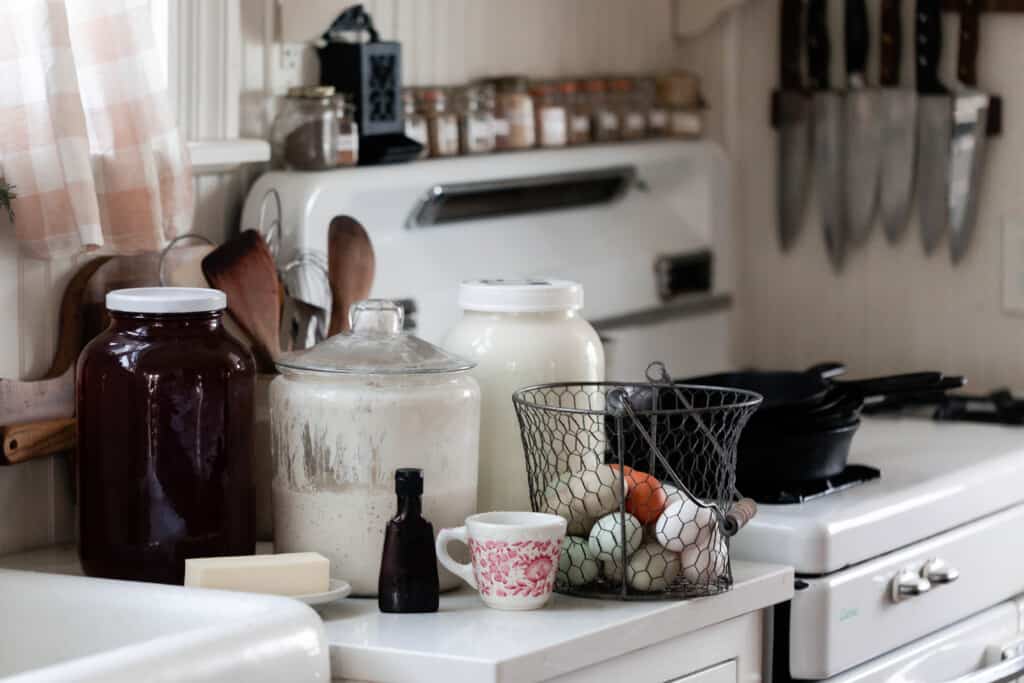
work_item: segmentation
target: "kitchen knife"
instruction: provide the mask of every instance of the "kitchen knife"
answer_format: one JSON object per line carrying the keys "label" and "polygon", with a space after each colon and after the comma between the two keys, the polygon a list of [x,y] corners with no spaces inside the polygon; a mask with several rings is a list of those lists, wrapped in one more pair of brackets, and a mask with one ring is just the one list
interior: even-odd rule
{"label": "kitchen knife", "polygon": [[843,170],[843,99],[841,94],[830,89],[830,67],[831,51],[827,23],[827,0],[809,0],[807,7],[807,46],[808,68],[813,94],[813,121],[814,173],[827,253],[831,264],[837,272],[841,269],[845,259],[846,241]]}
{"label": "kitchen knife", "polygon": [[801,68],[802,0],[782,0],[780,15],[780,87],[776,94],[779,138],[777,185],[778,228],[781,247],[785,251],[793,245],[802,227],[808,178],[811,137],[811,120],[810,101],[804,89]]}
{"label": "kitchen knife", "polygon": [[918,102],[916,184],[917,198],[923,245],[926,253],[931,253],[948,230],[949,185],[948,181],[950,144],[952,131],[952,102],[947,89],[939,79],[937,74],[941,53],[941,0],[917,0],[916,19],[916,49]]}
{"label": "kitchen knife", "polygon": [[880,212],[885,235],[890,243],[896,243],[902,236],[907,224],[913,190],[915,153],[915,137],[917,98],[913,90],[899,88],[902,47],[902,26],[899,0],[882,0],[881,9],[880,89],[878,94],[879,118],[881,129],[881,161],[879,191]]}
{"label": "kitchen knife", "polygon": [[853,244],[862,244],[868,239],[875,215],[881,151],[881,129],[877,114],[877,91],[868,86],[866,75],[868,51],[870,40],[865,0],[845,0],[845,33],[844,40],[846,56],[847,88],[844,100],[844,162],[846,226],[848,237]]}
{"label": "kitchen knife", "polygon": [[987,141],[986,130],[991,97],[977,89],[976,62],[979,40],[979,0],[961,0],[959,45],[958,50],[958,85],[953,101],[953,124],[950,152],[949,199],[950,252],[953,263],[959,262],[966,252],[976,219],[979,188]]}

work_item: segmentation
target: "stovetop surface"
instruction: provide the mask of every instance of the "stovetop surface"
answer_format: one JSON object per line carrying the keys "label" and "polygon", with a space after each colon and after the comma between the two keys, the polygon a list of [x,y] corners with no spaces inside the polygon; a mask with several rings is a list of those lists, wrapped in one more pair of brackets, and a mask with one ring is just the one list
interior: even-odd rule
{"label": "stovetop surface", "polygon": [[744,486],[741,491],[742,495],[752,498],[759,504],[796,505],[805,503],[823,496],[834,495],[853,487],[867,483],[879,478],[882,473],[876,468],[851,463],[840,474],[828,478],[786,483],[770,483],[762,488],[752,488]]}
{"label": "stovetop surface", "polygon": [[925,419],[866,417],[852,444],[850,462],[882,470],[882,477],[798,504],[760,504],[756,517],[731,541],[732,554],[735,558],[793,565],[798,573],[811,575],[826,574],[900,548],[981,517],[1024,502],[1024,431],[1017,427],[934,421]]}

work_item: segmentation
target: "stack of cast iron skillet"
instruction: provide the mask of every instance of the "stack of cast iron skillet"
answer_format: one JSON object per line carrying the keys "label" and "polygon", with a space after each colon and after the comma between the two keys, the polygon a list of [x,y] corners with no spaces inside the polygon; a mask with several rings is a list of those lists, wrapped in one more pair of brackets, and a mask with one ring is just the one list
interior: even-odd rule
{"label": "stack of cast iron skillet", "polygon": [[749,371],[722,373],[689,378],[680,382],[686,384],[730,387],[754,391],[765,397],[762,405],[750,419],[739,440],[737,466],[737,485],[740,490],[763,490],[776,485],[832,478],[842,473],[846,466],[851,443],[860,423],[860,413],[868,401],[936,393],[965,385],[964,377],[945,376],[939,372],[921,372],[850,381],[835,379],[845,371],[843,364],[824,363],[803,371]]}

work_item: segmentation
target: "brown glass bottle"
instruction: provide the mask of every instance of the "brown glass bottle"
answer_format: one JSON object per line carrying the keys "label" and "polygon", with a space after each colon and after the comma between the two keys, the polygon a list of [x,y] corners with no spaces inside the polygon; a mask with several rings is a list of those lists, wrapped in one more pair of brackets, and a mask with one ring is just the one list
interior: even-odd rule
{"label": "brown glass bottle", "polygon": [[[162,287],[150,302],[145,294],[124,298],[126,293],[158,289],[116,291],[107,297],[112,324],[84,348],[77,366],[79,549],[84,571],[91,576],[182,584],[186,557],[251,554],[255,549],[251,517],[251,469],[254,363],[251,353],[222,328],[223,294],[217,291]],[[111,303],[119,293],[128,304]],[[119,307],[150,310],[115,310]]]}
{"label": "brown glass bottle", "polygon": [[432,524],[422,517],[421,497],[423,490],[423,470],[414,468],[399,468],[395,474],[395,487],[398,498],[398,512],[387,525],[378,586],[378,602],[380,611],[394,613],[417,613],[438,611],[439,602],[439,582]]}

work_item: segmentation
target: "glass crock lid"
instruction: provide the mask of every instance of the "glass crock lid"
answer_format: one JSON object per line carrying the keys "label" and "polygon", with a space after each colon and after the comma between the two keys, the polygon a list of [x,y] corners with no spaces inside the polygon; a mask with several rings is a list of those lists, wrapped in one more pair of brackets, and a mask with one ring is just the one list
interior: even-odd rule
{"label": "glass crock lid", "polygon": [[404,310],[395,301],[371,299],[353,304],[350,314],[352,331],[335,335],[308,349],[282,355],[276,364],[282,372],[293,371],[371,375],[447,373],[469,370],[476,364],[454,355],[411,334],[402,332],[404,321]]}

